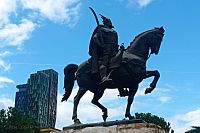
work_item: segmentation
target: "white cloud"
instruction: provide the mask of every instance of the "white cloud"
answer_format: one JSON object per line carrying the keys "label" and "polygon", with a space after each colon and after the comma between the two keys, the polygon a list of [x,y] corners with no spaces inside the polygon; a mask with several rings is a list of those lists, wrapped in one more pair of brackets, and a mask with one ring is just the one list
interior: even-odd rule
{"label": "white cloud", "polygon": [[[79,18],[79,12],[81,3],[80,0],[1,0],[0,3],[0,47],[11,46],[16,46],[18,49],[22,45],[24,41],[29,39],[31,34],[39,23],[38,20],[48,19],[51,21],[58,23],[66,24],[70,27],[75,25],[77,22]],[[20,24],[14,23],[13,24],[11,17],[15,14],[16,19],[20,20]],[[18,12],[20,15],[20,11],[24,11],[25,12],[23,16],[18,15]],[[22,10],[15,10],[17,9],[24,9]],[[30,17],[30,16],[34,16],[35,17]]]}
{"label": "white cloud", "polygon": [[[57,128],[61,129],[62,127],[67,126],[73,124],[72,117],[73,105],[73,101],[70,100],[71,98],[66,102],[60,102],[62,97],[61,95],[58,95],[57,111],[57,115],[56,128]],[[78,107],[78,116],[81,122],[84,123],[90,121],[90,122],[95,120],[96,121],[100,121],[101,111],[100,109],[94,107],[88,98],[89,101],[86,101],[83,99],[82,98]],[[85,97],[88,96],[90,97],[90,94],[88,93],[86,93]],[[74,98],[73,94],[72,95]]]}
{"label": "white cloud", "polygon": [[[100,109],[91,103],[91,101],[93,97],[93,93],[92,93],[88,91],[82,98],[80,101],[78,108],[78,116],[80,120],[82,123],[95,122],[102,122],[102,113],[101,109]],[[74,97],[77,93],[78,89],[76,87],[72,92],[72,93],[67,102],[60,102],[62,97],[62,95],[60,94],[58,94],[57,113],[57,117],[56,128],[62,129],[62,127],[71,125],[73,122],[71,118],[72,117],[73,103],[73,99]],[[106,105],[106,103],[113,103],[113,100],[115,100],[115,104],[116,104],[118,97],[118,93],[117,89],[113,90],[107,90],[106,89],[105,94],[100,101],[103,105]],[[107,107],[108,111],[108,120],[114,120],[111,118],[116,117],[124,114],[123,110],[124,111],[126,109],[120,109],[122,108],[118,106],[114,108],[111,108],[113,109]]]}
{"label": "white cloud", "polygon": [[160,96],[160,98],[159,96],[157,100],[161,102],[163,104],[169,102],[172,98],[168,96]]}
{"label": "white cloud", "polygon": [[3,69],[4,71],[8,71],[11,67],[12,66],[4,61],[5,60],[0,59],[0,70]]}
{"label": "white cloud", "polygon": [[145,95],[145,92],[146,88],[138,88],[136,95],[136,97],[143,96]]}
{"label": "white cloud", "polygon": [[181,116],[180,120],[185,121],[186,121],[189,126],[200,126],[200,108],[197,108],[199,109],[186,113],[185,115]]}
{"label": "white cloud", "polygon": [[[69,26],[71,26],[75,25],[78,19],[79,15],[80,4],[80,0],[0,0],[0,48],[4,47],[3,48],[11,46],[18,47],[16,48],[20,49],[23,43],[31,37],[31,33],[35,30],[38,25],[38,19],[48,18],[51,21],[61,23],[65,23]],[[8,62],[1,58],[3,58],[11,53],[8,51],[3,51],[5,52],[0,51],[0,70],[8,71],[11,68],[11,64],[7,63]],[[4,77],[0,77],[0,88],[4,88],[5,87],[7,83],[14,82]],[[18,11],[22,11],[22,10],[15,10],[18,8],[23,8],[23,10],[26,9],[30,10],[27,15],[28,16],[18,16]],[[20,23],[13,23],[11,17],[12,15],[16,15],[15,16],[19,21],[20,19]],[[31,16],[37,16],[35,17],[29,17]]]}
{"label": "white cloud", "polygon": [[0,83],[13,83],[14,81],[6,77],[0,77]]}
{"label": "white cloud", "polygon": [[133,5],[139,7],[139,8],[143,8],[150,4],[153,0],[128,0],[128,5],[131,6]]}
{"label": "white cloud", "polygon": [[14,83],[15,82],[11,79],[6,77],[0,76],[0,89],[3,88],[7,87],[6,86],[6,84],[10,83]]}
{"label": "white cloud", "polygon": [[0,52],[0,58],[3,57],[7,56],[11,54],[9,51],[3,51],[5,52]]}
{"label": "white cloud", "polygon": [[14,81],[13,80],[6,77],[2,77],[1,75],[0,80],[0,84],[3,83],[13,83]]}
{"label": "white cloud", "polygon": [[[15,12],[16,8],[16,0],[0,0],[0,24],[3,24],[9,23],[10,19],[9,21],[9,16],[13,13]],[[1,25],[0,26],[1,28]]]}
{"label": "white cloud", "polygon": [[182,133],[192,128],[190,127],[193,126],[200,126],[200,108],[196,108],[198,109],[189,112],[185,114],[181,114],[175,115],[170,121],[172,122],[170,122],[172,127],[175,131],[177,133]]}
{"label": "white cloud", "polygon": [[7,95],[1,95],[0,98],[0,109],[7,109],[7,108],[12,106],[13,108],[14,104],[14,101],[6,96]]}
{"label": "white cloud", "polygon": [[30,38],[30,34],[33,30],[34,31],[36,24],[35,25],[32,21],[25,19],[23,19],[21,23],[19,25],[15,24],[10,24],[4,25],[6,26],[2,29],[0,29],[0,37],[1,45],[3,46],[7,45],[16,46],[19,48],[24,41],[29,39]]}
{"label": "white cloud", "polygon": [[[0,0],[0,48],[4,48],[9,49],[11,45],[12,46],[17,48],[20,49],[23,43],[31,37],[31,33],[42,24],[42,21],[37,21],[40,20],[49,19],[49,20],[57,23],[66,24],[70,27],[75,25],[77,22],[79,18],[79,12],[81,3],[80,0]],[[9,70],[11,68],[11,64],[7,63],[7,61],[3,59],[1,59],[11,53],[9,51],[5,51],[5,52],[0,51],[0,72],[2,69],[5,71]],[[0,88],[5,87],[5,83],[0,83]]]}
{"label": "white cloud", "polygon": [[14,15],[17,16],[17,12],[16,8],[19,6],[20,0],[1,0],[0,3],[0,24],[1,22],[0,29],[0,47],[3,47],[11,45],[19,47],[25,40],[29,39],[30,33],[34,30],[35,24],[29,20],[25,19],[21,19],[21,23],[20,24],[16,24],[12,23],[12,21],[10,17]]}
{"label": "white cloud", "polygon": [[5,52],[0,52],[0,70],[3,69],[5,71],[9,70],[11,66],[11,65],[5,62],[2,58],[7,56],[11,54],[9,51],[3,51]]}
{"label": "white cloud", "polygon": [[47,18],[52,21],[55,22],[63,23],[67,23],[69,25],[74,25],[77,21],[79,16],[80,4],[81,6],[80,0],[21,0],[22,4],[25,9],[30,9],[34,12],[38,12],[39,13],[41,17]]}

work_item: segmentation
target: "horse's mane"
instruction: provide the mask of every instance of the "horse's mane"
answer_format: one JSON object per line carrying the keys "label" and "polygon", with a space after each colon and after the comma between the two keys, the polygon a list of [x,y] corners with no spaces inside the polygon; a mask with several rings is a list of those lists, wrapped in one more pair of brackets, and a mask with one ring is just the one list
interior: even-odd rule
{"label": "horse's mane", "polygon": [[160,29],[161,28],[154,27],[156,28],[145,31],[141,33],[136,36],[135,37],[133,40],[134,41],[131,41],[129,46],[131,46],[133,42],[135,42],[136,39],[142,35],[147,33],[150,32],[156,31]]}

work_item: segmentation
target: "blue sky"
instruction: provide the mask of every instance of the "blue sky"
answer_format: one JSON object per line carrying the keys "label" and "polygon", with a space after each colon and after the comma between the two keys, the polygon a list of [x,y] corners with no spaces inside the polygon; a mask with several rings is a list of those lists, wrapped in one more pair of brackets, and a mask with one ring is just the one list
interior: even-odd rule
{"label": "blue sky", "polygon": [[[200,1],[195,0],[191,1],[185,0],[111,0],[105,1],[95,0],[91,1],[69,0],[1,0],[0,3],[0,109],[10,106],[14,106],[15,93],[17,90],[15,85],[26,83],[30,74],[40,70],[52,68],[59,73],[58,103],[57,128],[61,128],[72,123],[71,118],[73,96],[77,93],[77,87],[75,87],[72,95],[68,103],[59,103],[63,92],[63,69],[67,64],[72,63],[79,64],[89,58],[88,51],[89,40],[96,25],[94,17],[88,7],[93,7],[97,13],[103,14],[111,19],[119,36],[119,43],[124,42],[126,47],[135,36],[144,31],[156,27],[164,26],[165,30],[165,35],[161,47],[160,52],[158,56],[153,55],[148,61],[147,66],[147,70],[159,70],[162,75],[154,92],[148,95],[144,95],[144,89],[148,86],[152,79],[145,80],[140,84],[140,88],[138,92],[132,107],[132,115],[136,112],[151,112],[164,118],[171,123],[173,129],[178,133],[183,132],[191,126],[200,126],[200,106],[198,101],[200,101],[199,83],[200,79],[200,64],[199,59],[200,39],[200,14],[199,9]],[[107,90],[101,101],[107,107],[109,112],[109,120],[123,119],[126,105],[126,98],[119,98],[117,90]],[[88,92],[83,98],[80,104],[79,111],[80,118],[84,123],[97,121],[101,121],[101,111],[90,103],[93,94]],[[99,21],[101,22],[100,16]]]}

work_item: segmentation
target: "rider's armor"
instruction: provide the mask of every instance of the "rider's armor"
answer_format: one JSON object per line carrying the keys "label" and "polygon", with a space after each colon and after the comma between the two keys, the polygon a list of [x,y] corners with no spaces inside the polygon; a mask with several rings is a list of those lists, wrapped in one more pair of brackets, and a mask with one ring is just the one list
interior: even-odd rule
{"label": "rider's armor", "polygon": [[[102,26],[101,28],[101,32],[104,43],[103,44],[99,42],[101,48],[99,49],[102,49],[102,52],[100,52],[98,58],[99,56],[99,64],[103,64],[103,65],[107,66],[111,57],[115,55],[118,51],[118,36],[116,31],[112,29],[107,27],[108,26]],[[101,33],[97,33],[98,35],[97,34],[98,38],[100,36],[99,34]],[[97,40],[100,41],[100,39]]]}

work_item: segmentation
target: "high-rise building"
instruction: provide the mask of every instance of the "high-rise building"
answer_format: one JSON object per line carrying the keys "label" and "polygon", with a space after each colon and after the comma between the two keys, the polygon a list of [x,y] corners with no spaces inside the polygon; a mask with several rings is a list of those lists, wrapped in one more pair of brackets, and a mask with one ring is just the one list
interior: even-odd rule
{"label": "high-rise building", "polygon": [[56,119],[57,99],[58,82],[58,73],[54,71],[53,72],[50,68],[50,70],[44,70],[43,72],[50,76],[51,77],[50,79],[49,86],[48,103],[48,120],[47,118],[48,125],[51,125],[51,127],[55,127]]}
{"label": "high-rise building", "polygon": [[[26,114],[30,115],[33,118],[40,124],[40,127],[45,128],[49,127],[54,128],[55,126],[56,119],[57,99],[58,79],[58,73],[52,69],[47,69],[49,70],[43,70],[36,73],[31,74],[29,79],[28,80],[27,84],[23,85],[18,85],[17,88],[21,88],[18,90],[20,91],[16,93],[15,107],[19,109]],[[26,102],[27,101],[25,104],[21,101],[23,96]],[[24,104],[23,106],[21,105]]]}
{"label": "high-rise building", "polygon": [[21,85],[17,85],[16,88],[19,89],[19,92],[16,92],[15,105],[15,106],[25,114],[27,112],[27,108],[28,106],[27,105],[28,101],[27,103],[28,99],[28,94],[27,90],[29,89],[29,85],[27,84],[23,84]]}

